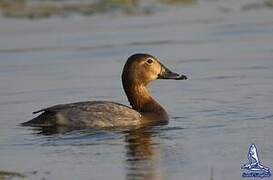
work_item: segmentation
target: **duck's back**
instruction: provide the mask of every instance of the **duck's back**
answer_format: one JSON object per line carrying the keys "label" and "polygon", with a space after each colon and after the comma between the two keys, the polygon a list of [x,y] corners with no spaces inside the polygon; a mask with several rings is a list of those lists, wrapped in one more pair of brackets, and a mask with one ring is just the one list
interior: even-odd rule
{"label": "duck's back", "polygon": [[27,126],[47,127],[54,126],[64,126],[76,128],[82,128],[105,127],[113,127],[132,126],[140,124],[141,116],[138,112],[134,110],[127,106],[118,103],[106,101],[88,101],[86,102],[81,102],[66,104],[57,105],[34,112],[37,113],[41,112],[43,113],[31,120],[22,124],[22,125]]}

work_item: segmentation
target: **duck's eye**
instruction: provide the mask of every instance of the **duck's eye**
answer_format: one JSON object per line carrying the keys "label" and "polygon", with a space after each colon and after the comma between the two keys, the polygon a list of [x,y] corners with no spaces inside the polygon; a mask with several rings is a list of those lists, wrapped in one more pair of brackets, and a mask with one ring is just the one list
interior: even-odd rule
{"label": "duck's eye", "polygon": [[153,62],[154,61],[150,58],[148,58],[147,61],[148,64],[152,64]]}

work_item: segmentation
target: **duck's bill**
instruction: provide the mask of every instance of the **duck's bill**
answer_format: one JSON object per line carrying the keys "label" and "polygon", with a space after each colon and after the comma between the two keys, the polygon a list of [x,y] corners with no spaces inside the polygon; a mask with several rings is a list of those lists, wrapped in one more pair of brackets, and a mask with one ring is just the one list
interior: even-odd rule
{"label": "duck's bill", "polygon": [[167,79],[180,80],[184,80],[188,79],[187,76],[178,74],[171,71],[163,65],[162,65],[160,74],[158,74],[158,79]]}

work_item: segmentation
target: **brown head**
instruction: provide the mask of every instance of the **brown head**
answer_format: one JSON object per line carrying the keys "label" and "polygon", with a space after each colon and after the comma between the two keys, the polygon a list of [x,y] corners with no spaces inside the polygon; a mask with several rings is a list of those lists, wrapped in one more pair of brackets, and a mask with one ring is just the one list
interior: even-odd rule
{"label": "brown head", "polygon": [[171,71],[158,61],[158,59],[151,55],[147,54],[135,54],[130,56],[127,61],[123,69],[122,78],[123,87],[130,103],[135,110],[140,111],[150,111],[153,105],[159,105],[150,96],[146,86],[150,81],[157,79],[165,79],[184,80],[188,78],[184,75],[180,75]]}

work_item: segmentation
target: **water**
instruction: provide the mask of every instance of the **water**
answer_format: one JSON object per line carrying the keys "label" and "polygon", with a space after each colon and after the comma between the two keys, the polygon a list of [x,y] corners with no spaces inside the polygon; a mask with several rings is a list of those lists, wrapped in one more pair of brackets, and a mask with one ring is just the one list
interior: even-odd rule
{"label": "water", "polygon": [[[272,83],[273,73],[273,9],[262,8],[255,10],[243,11],[233,0],[230,4],[222,2],[207,2],[188,8],[176,8],[149,16],[123,17],[113,17],[100,15],[89,17],[54,18],[34,21],[28,20],[0,19],[0,131],[0,170],[19,172],[27,176],[27,179],[182,179],[241,179],[240,166],[247,162],[247,152],[250,144],[255,143],[258,148],[261,161],[263,165],[273,168],[272,144],[273,130],[273,87]],[[128,103],[121,87],[121,71],[127,56],[137,52],[146,52],[157,56],[166,66],[177,72],[182,72],[190,78],[186,81],[174,81],[160,80],[152,83],[150,87],[153,96],[163,105],[170,115],[169,125],[131,131],[125,130],[102,131],[84,130],[51,134],[18,125],[34,117],[31,112],[55,104],[89,100],[111,100],[126,104]]]}

